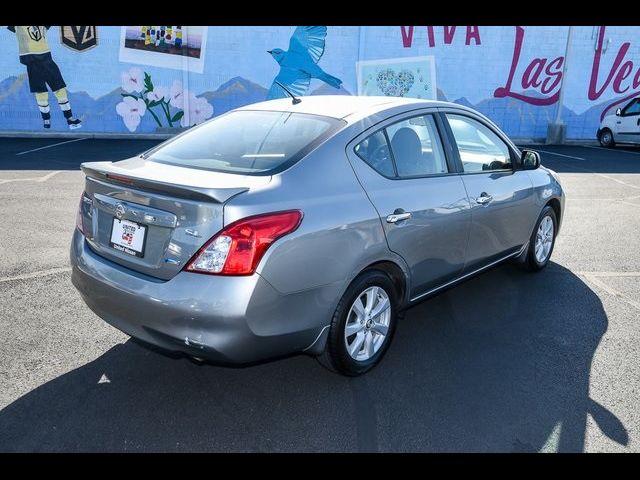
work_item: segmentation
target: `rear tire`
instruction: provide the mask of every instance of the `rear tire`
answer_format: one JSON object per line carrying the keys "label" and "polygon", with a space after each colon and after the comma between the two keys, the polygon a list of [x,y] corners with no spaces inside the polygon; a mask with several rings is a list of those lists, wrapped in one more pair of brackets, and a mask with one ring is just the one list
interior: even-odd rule
{"label": "rear tire", "polygon": [[333,316],[325,350],[318,358],[319,362],[331,371],[347,376],[358,376],[370,370],[381,361],[391,342],[399,316],[399,303],[393,282],[384,272],[377,270],[369,270],[364,272],[353,281],[341,299]]}
{"label": "rear tire", "polygon": [[599,142],[601,146],[607,148],[611,148],[615,146],[615,143],[613,135],[610,129],[606,128],[600,132],[600,133],[598,137]]}
{"label": "rear tire", "polygon": [[541,213],[532,233],[529,243],[526,265],[530,271],[541,271],[548,263],[554,248],[557,230],[557,218],[553,208],[547,205]]}

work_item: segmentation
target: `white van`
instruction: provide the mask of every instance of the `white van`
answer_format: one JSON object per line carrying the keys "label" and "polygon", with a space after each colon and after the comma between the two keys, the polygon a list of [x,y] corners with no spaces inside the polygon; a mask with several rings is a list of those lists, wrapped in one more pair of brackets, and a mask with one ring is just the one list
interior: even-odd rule
{"label": "white van", "polygon": [[629,143],[636,144],[640,143],[640,96],[633,99],[622,108],[618,108],[614,115],[608,115],[602,121],[600,127],[597,132],[597,137],[600,143],[604,147],[614,147],[616,143]]}

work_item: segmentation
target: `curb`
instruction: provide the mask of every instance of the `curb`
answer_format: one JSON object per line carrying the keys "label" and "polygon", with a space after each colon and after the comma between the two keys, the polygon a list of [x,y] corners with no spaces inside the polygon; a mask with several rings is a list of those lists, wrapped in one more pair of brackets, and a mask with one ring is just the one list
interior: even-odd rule
{"label": "curb", "polygon": [[[0,138],[29,138],[76,139],[80,138],[97,139],[132,140],[166,140],[186,130],[187,129],[176,129],[176,131],[169,133],[124,134],[120,133],[90,132],[46,132],[14,131],[0,131]],[[563,144],[547,144],[545,138],[522,138],[512,137],[511,140],[517,145],[584,145],[599,146],[598,140],[592,139],[566,139]]]}
{"label": "curb", "polygon": [[532,145],[555,146],[599,146],[599,142],[594,139],[567,139],[562,143],[546,143],[546,138],[514,138],[510,137],[513,143],[517,145]]}
{"label": "curb", "polygon": [[72,139],[86,138],[90,139],[139,140],[163,140],[171,138],[183,131],[177,131],[174,133],[158,133],[136,134],[107,133],[101,132],[48,132],[44,133],[24,131],[0,131],[0,138],[35,138]]}

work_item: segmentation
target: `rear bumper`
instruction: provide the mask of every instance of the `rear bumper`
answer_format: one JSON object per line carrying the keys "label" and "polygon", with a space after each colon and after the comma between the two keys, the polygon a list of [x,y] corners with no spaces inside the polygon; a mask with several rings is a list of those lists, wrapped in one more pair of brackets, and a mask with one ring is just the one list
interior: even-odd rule
{"label": "rear bumper", "polygon": [[120,266],[95,254],[90,248],[82,235],[76,230],[71,244],[72,283],[77,288],[86,304],[105,321],[129,335],[168,351],[177,352],[223,364],[248,364],[305,350],[313,344],[330,317],[319,305],[318,299],[326,295],[326,287],[284,296],[257,274],[243,277],[224,277],[181,272],[169,281],[161,281]]}

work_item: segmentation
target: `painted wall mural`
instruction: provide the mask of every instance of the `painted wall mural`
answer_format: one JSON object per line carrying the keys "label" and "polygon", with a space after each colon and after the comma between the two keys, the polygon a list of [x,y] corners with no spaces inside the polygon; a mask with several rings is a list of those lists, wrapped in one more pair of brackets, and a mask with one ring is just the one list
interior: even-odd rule
{"label": "painted wall mural", "polygon": [[312,78],[318,79],[336,89],[340,88],[342,80],[325,72],[318,64],[324,53],[327,30],[327,26],[298,26],[294,32],[289,43],[289,51],[284,51],[279,48],[267,51],[279,65],[280,69],[267,94],[267,99],[285,98],[292,95],[297,96],[306,95]]}
{"label": "painted wall mural", "polygon": [[42,119],[42,127],[49,130],[51,126],[51,118],[48,88],[52,91],[65,118],[69,129],[81,128],[81,121],[73,116],[65,82],[58,66],[53,59],[47,38],[47,33],[51,26],[7,26],[8,30],[15,34],[18,46],[19,61],[26,67],[29,90],[34,96]]}
{"label": "painted wall mural", "polygon": [[374,95],[408,97],[412,98],[437,100],[437,93],[435,69],[435,58],[431,56],[379,60],[357,61],[358,95]]}
{"label": "painted wall mural", "polygon": [[75,51],[83,51],[97,46],[97,33],[96,26],[60,26],[60,40],[62,44]]}
{"label": "painted wall mural", "polygon": [[134,63],[141,65],[150,65],[181,70],[183,69],[199,73],[203,73],[208,27],[195,26],[125,26],[121,28],[119,58],[119,62]]}
{"label": "painted wall mural", "polygon": [[[512,136],[519,138],[545,138],[548,124],[556,117],[560,88],[564,88],[562,115],[569,138],[593,139],[601,118],[640,92],[640,28],[619,26],[574,26],[569,57],[564,58],[569,26],[510,26],[265,27],[141,26],[11,26],[0,28],[0,43],[5,46],[0,54],[0,131],[48,132],[82,128],[82,131],[132,134],[162,132],[189,127],[242,105],[289,95],[324,95],[379,94],[444,99],[473,107],[487,115]],[[51,109],[50,99],[59,105]]]}
{"label": "painted wall mural", "polygon": [[205,98],[197,97],[191,92],[185,89],[179,80],[175,80],[170,88],[164,85],[154,85],[150,74],[136,67],[121,73],[122,87],[122,101],[116,105],[116,111],[122,118],[125,125],[130,132],[135,132],[145,114],[149,113],[159,127],[167,127],[172,128],[177,126],[188,127],[201,123],[213,115],[213,107]]}

